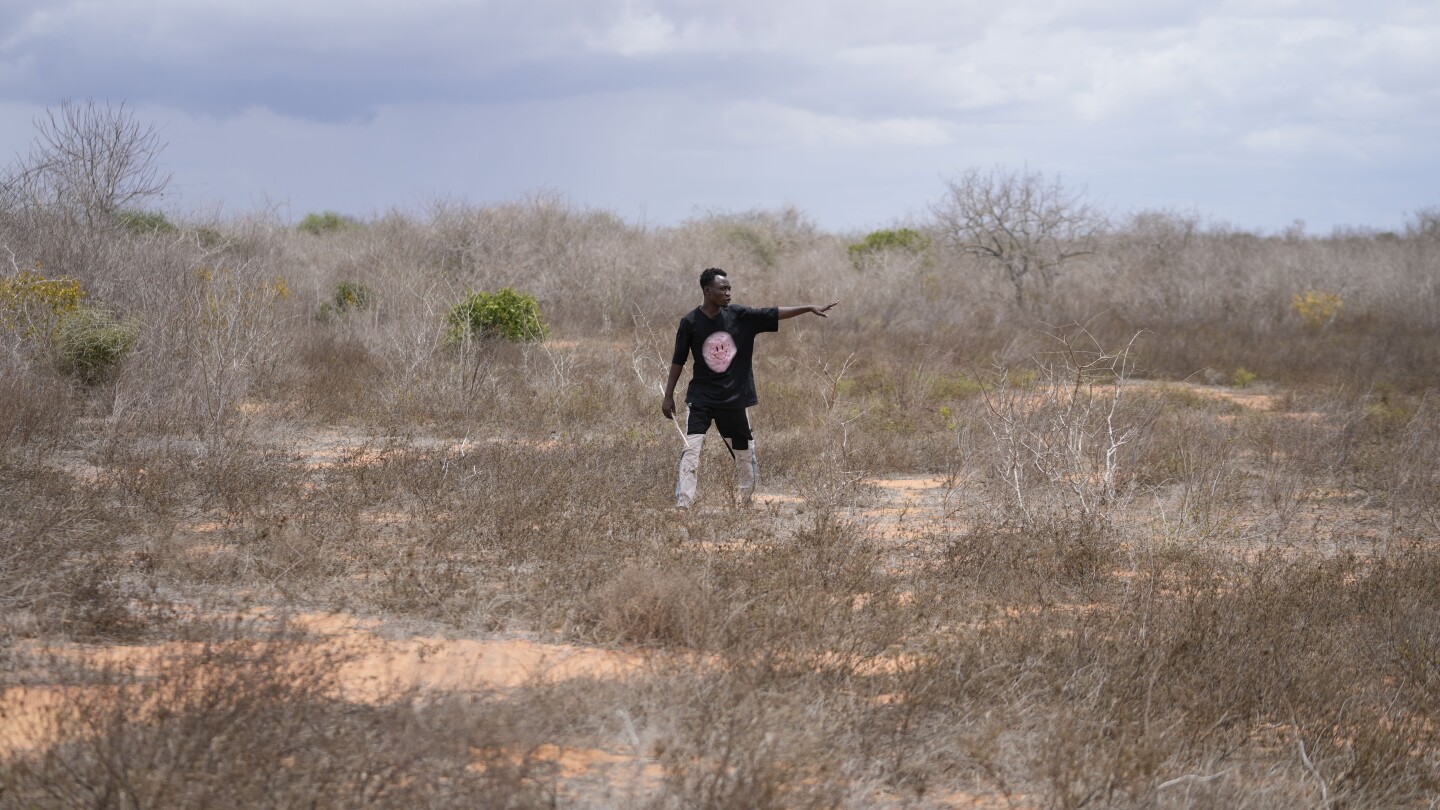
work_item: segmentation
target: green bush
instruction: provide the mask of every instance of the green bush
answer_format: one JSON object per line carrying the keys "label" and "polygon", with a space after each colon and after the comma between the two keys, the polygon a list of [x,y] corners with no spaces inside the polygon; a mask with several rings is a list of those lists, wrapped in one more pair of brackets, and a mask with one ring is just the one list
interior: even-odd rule
{"label": "green bush", "polygon": [[140,325],[137,319],[118,320],[109,310],[92,306],[84,306],[69,312],[61,318],[54,337],[58,363],[62,371],[88,383],[98,382],[110,375],[133,348],[140,334]]}
{"label": "green bush", "polygon": [[352,311],[362,311],[370,309],[374,305],[376,294],[372,287],[360,282],[342,281],[336,284],[330,300],[321,305],[319,316],[322,321],[334,316],[344,315]]}
{"label": "green bush", "polygon": [[739,253],[744,260],[752,261],[762,269],[775,270],[784,256],[816,240],[816,226],[796,209],[788,207],[779,210],[754,210],[736,213],[709,215],[706,220],[716,236]]}
{"label": "green bush", "polygon": [[930,393],[932,398],[936,400],[964,400],[984,392],[985,388],[983,384],[963,374],[937,374],[930,380]]}
{"label": "green bush", "polygon": [[178,228],[168,220],[163,213],[132,210],[122,210],[116,216],[116,222],[123,230],[135,235],[146,235],[169,234],[178,232]]}
{"label": "green bush", "polygon": [[849,245],[847,249],[852,262],[859,266],[869,256],[888,251],[901,251],[918,255],[929,249],[931,242],[929,237],[913,228],[877,230],[867,235],[862,241]]}
{"label": "green bush", "polygon": [[219,230],[213,227],[205,226],[200,226],[193,231],[194,237],[199,245],[204,248],[211,249],[219,247],[223,245],[227,242],[227,237]]}
{"label": "green bush", "polygon": [[329,210],[321,212],[312,212],[306,215],[297,226],[297,230],[314,235],[338,231],[356,226],[359,224],[355,219]]}
{"label": "green bush", "polygon": [[464,300],[454,306],[447,315],[445,340],[448,345],[474,339],[502,339],[512,341],[541,341],[549,332],[542,320],[538,304],[533,296],[506,287],[495,293],[468,292]]}
{"label": "green bush", "polygon": [[743,251],[761,267],[772,271],[777,265],[784,247],[775,236],[752,225],[740,223],[724,226],[721,232],[728,241]]}

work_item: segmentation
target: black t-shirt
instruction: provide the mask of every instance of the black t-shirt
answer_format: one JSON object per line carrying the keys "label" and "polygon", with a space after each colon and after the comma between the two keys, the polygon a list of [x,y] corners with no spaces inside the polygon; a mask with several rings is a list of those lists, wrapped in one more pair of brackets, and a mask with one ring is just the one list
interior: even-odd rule
{"label": "black t-shirt", "polygon": [[694,365],[685,400],[689,404],[716,407],[745,408],[758,403],[752,370],[753,340],[758,333],[779,331],[778,307],[752,308],[732,304],[721,309],[715,318],[709,318],[699,307],[682,317],[677,331],[672,364],[684,365],[687,355],[693,355]]}

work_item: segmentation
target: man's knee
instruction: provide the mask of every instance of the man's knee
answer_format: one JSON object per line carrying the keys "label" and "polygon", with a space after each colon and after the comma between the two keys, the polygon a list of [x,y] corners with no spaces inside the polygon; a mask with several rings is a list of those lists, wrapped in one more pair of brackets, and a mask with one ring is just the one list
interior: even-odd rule
{"label": "man's knee", "polygon": [[698,459],[705,440],[705,434],[701,433],[692,433],[685,436],[685,445],[682,451],[682,460],[687,459]]}

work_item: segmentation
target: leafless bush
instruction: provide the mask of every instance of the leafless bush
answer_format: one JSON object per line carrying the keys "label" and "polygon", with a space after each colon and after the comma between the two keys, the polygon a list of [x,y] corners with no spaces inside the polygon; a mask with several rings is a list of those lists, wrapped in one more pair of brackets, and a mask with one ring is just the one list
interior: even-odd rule
{"label": "leafless bush", "polygon": [[374,407],[377,403],[372,390],[383,384],[379,363],[374,352],[358,337],[329,330],[315,330],[306,335],[296,351],[294,368],[288,375],[278,376],[271,384],[284,385],[288,390],[277,391],[270,396],[277,399],[295,398],[301,413],[308,418],[331,422],[365,414],[367,405]]}
{"label": "leafless bush", "polygon": [[804,213],[791,206],[776,210],[754,210],[737,213],[713,213],[685,224],[688,229],[705,231],[716,241],[716,264],[760,271],[774,271],[795,252],[819,239],[818,228]]}
{"label": "leafless bush", "polygon": [[32,807],[265,807],[442,806],[462,803],[511,808],[551,806],[552,796],[505,756],[504,751],[532,747],[489,722],[484,702],[428,706],[402,694],[374,707],[338,701],[335,674],[345,652],[318,653],[281,634],[265,640],[238,638],[209,642],[160,662],[147,678],[119,666],[83,674],[83,680],[60,687],[73,696],[55,711],[54,723],[62,742],[38,753],[8,754],[0,785],[8,799]]}
{"label": "leafless bush", "polygon": [[54,447],[72,427],[81,409],[81,398],[67,382],[33,371],[23,363],[0,359],[0,458],[13,449],[27,446]]}
{"label": "leafless bush", "polygon": [[127,552],[120,539],[134,528],[132,517],[105,504],[99,487],[75,484],[67,474],[47,469],[34,459],[12,458],[10,463],[0,464],[0,481],[8,496],[0,501],[0,534],[7,538],[0,559],[0,635],[54,633],[81,638],[132,639],[141,634],[164,609],[149,599],[138,582],[128,576]]}
{"label": "leafless bush", "polygon": [[697,649],[708,647],[708,636],[724,619],[725,607],[702,581],[682,570],[637,567],[624,570],[599,589],[595,597],[599,633],[615,639],[639,643],[677,644]]}
{"label": "leafless bush", "polygon": [[[1105,527],[1122,493],[1122,462],[1132,452],[1127,447],[1148,427],[1145,415],[1122,412],[1120,405],[1133,371],[1131,356],[1135,338],[1120,350],[1106,350],[1084,326],[1051,334],[1057,344],[1053,354],[1037,356],[1033,385],[1016,385],[1013,371],[1001,370],[993,389],[986,391],[987,425],[994,443],[995,477],[1001,482],[1008,509],[1023,524],[1045,523],[1060,516]],[[1123,416],[1130,416],[1134,422],[1121,422]]]}
{"label": "leafless bush", "polygon": [[1162,499],[1160,507],[1167,520],[1194,527],[1205,533],[1227,526],[1235,514],[1245,506],[1247,473],[1242,459],[1243,435],[1237,422],[1242,407],[1216,398],[1207,399],[1177,388],[1162,389],[1156,394],[1143,395],[1158,412],[1145,441],[1138,445],[1129,470],[1131,485],[1174,496]]}
{"label": "leafless bush", "polygon": [[1399,525],[1411,522],[1421,523],[1431,531],[1440,530],[1440,475],[1434,462],[1440,452],[1440,404],[1434,391],[1425,394],[1403,430],[1388,469],[1391,480],[1389,498],[1394,522]]}
{"label": "leafless bush", "polygon": [[975,590],[973,598],[1004,604],[1025,603],[1093,594],[1110,586],[1110,576],[1120,558],[1113,541],[1095,528],[1082,524],[1050,523],[1021,526],[982,524],[952,539],[947,546],[943,571]]}

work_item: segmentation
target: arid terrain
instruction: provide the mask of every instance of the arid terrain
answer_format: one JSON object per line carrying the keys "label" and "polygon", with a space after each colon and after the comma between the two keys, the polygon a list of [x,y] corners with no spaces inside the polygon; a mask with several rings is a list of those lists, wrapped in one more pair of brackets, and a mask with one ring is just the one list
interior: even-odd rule
{"label": "arid terrain", "polygon": [[[137,230],[7,214],[0,222],[10,297],[0,305],[0,785],[0,807],[1436,808],[1440,777],[1440,238],[1423,217],[1407,233],[1257,236],[1158,212],[1111,225],[1083,258],[1020,286],[934,229],[892,241],[823,233],[794,211],[704,216],[677,228],[646,228],[545,198],[487,209],[454,204],[306,232],[264,216]],[[718,441],[706,447],[696,508],[670,509],[680,438],[659,407],[676,319],[699,302],[699,269],[728,268],[740,302],[757,305],[843,302],[829,317],[791,320],[757,347],[759,492],[749,509],[735,503],[731,461]],[[549,331],[541,340],[447,334],[447,315],[471,290],[532,295]],[[76,369],[61,295],[35,279],[68,279],[127,329],[114,361]]]}

